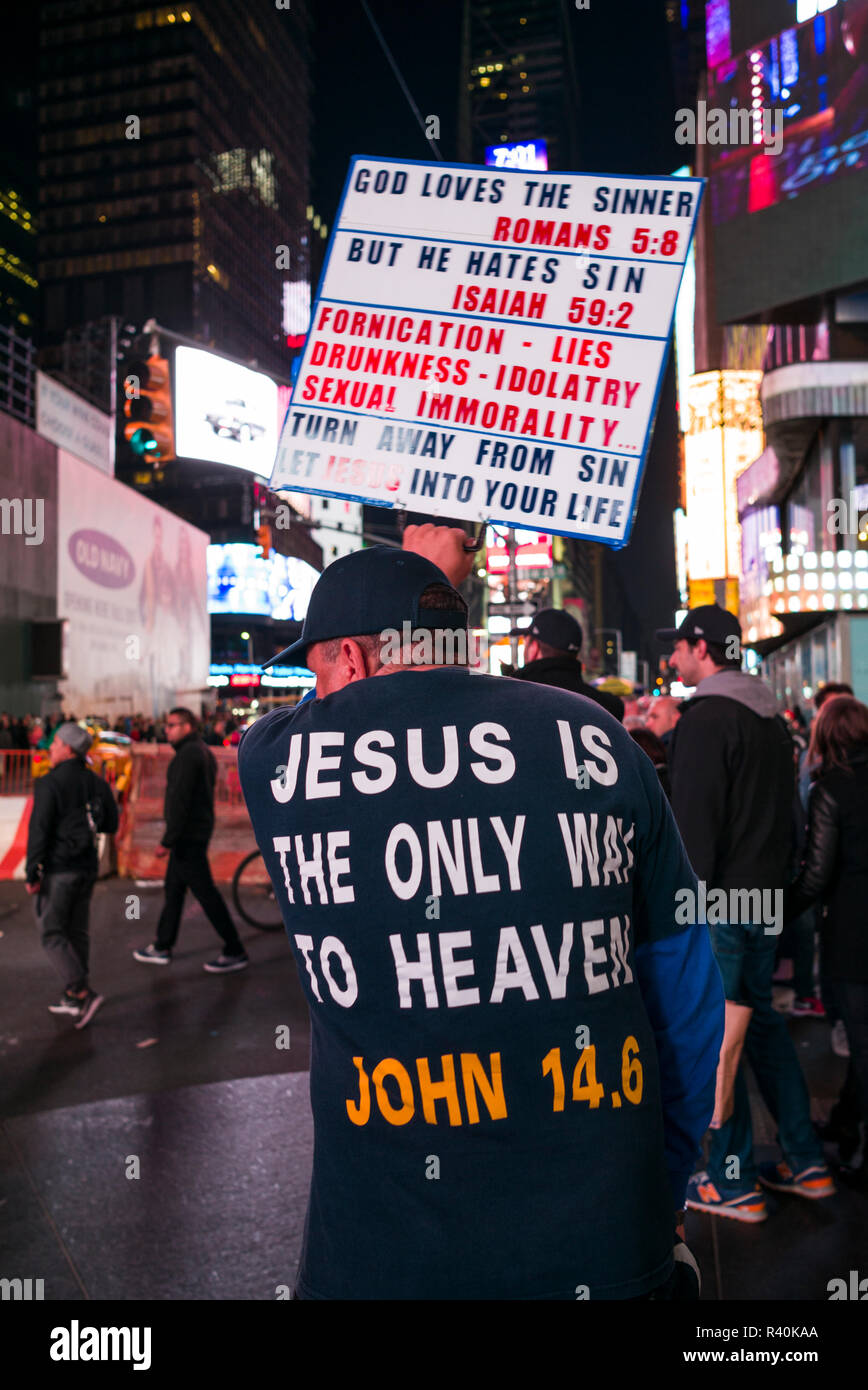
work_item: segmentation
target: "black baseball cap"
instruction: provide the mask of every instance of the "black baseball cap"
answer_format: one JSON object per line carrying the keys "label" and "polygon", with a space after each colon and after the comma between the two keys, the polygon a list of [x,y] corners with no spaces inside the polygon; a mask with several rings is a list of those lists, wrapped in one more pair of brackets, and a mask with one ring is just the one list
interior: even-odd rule
{"label": "black baseball cap", "polygon": [[[315,643],[348,636],[380,634],[384,629],[396,629],[400,634],[404,622],[409,621],[413,628],[467,631],[467,610],[463,600],[440,569],[421,555],[387,546],[375,546],[346,555],[333,562],[321,575],[313,590],[299,639],[262,665],[262,670],[291,658],[294,663],[304,664],[308,647]],[[446,610],[419,610],[421,594],[432,584],[444,585],[454,592],[454,607]]]}
{"label": "black baseball cap", "polygon": [[[582,630],[578,621],[565,611],[552,608],[537,610],[529,627],[515,628],[510,632],[510,636],[534,637],[539,641],[559,651],[578,653],[581,649],[582,641]],[[496,608],[492,608],[491,612],[496,612]]]}
{"label": "black baseball cap", "polygon": [[664,643],[676,642],[682,639],[695,640],[701,638],[720,645],[725,644],[732,636],[741,637],[741,630],[738,618],[715,603],[698,607],[689,611],[678,628],[665,628],[656,630],[656,638]]}

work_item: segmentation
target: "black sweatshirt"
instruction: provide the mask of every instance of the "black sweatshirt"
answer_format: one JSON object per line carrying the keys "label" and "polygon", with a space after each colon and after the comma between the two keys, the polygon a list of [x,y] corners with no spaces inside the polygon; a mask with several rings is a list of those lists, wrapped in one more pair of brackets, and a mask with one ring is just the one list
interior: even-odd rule
{"label": "black sweatshirt", "polygon": [[114,833],[118,827],[118,810],[112,791],[105,780],[86,766],[83,760],[76,756],[62,762],[34,783],[33,807],[29,824],[26,866],[26,881],[35,884],[43,874],[54,872],[97,873],[98,859],[96,847],[73,850],[65,839],[65,828],[71,819],[71,813],[81,809],[90,799],[102,802],[103,814],[100,829],[106,833]]}
{"label": "black sweatshirt", "polygon": [[512,672],[513,678],[569,690],[593,701],[609,712],[618,722],[623,722],[625,703],[618,697],[584,682],[581,662],[569,654],[565,653],[554,657],[539,658]]}
{"label": "black sweatshirt", "polygon": [[793,746],[771,689],[759,678],[737,671],[722,671],[700,682],[692,699],[683,704],[681,718],[674,731],[671,754],[672,806],[689,858],[698,878],[713,888],[783,889],[789,880],[793,842],[794,763]]}
{"label": "black sweatshirt", "polygon": [[176,744],[174,757],[168,766],[164,806],[166,829],[161,842],[163,847],[172,849],[180,842],[208,845],[214,826],[214,793],[216,778],[216,763],[212,753],[197,734],[191,733]]}

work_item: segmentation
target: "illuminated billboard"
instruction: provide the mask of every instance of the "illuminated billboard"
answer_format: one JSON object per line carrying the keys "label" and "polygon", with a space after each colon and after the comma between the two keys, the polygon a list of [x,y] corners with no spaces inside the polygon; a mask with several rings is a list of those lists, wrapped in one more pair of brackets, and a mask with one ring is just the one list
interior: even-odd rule
{"label": "illuminated billboard", "polygon": [[[868,198],[868,0],[844,0],[830,8],[821,8],[806,22],[786,29],[711,68],[707,107],[710,112],[752,112],[752,144],[715,145],[709,135],[711,213],[714,226],[715,265],[719,318],[730,323],[865,279],[864,211]],[[767,111],[780,151],[764,148],[758,115]]]}
{"label": "illuminated billboard", "polygon": [[547,147],[545,140],[534,140],[534,141],[488,146],[485,152],[485,165],[491,167],[531,170],[548,170]]}
{"label": "illuminated billboard", "polygon": [[207,549],[208,613],[222,615],[268,616],[280,621],[301,621],[305,617],[311,592],[319,577],[318,572],[304,560],[275,553],[267,560],[262,557],[257,546],[245,543],[210,544]]}
{"label": "illuminated billboard", "polygon": [[211,352],[179,346],[175,353],[175,435],[177,456],[234,466],[267,478],[272,470],[278,439],[278,385],[269,377]]}
{"label": "illuminated billboard", "polygon": [[737,509],[736,476],[761,454],[763,439],[759,398],[760,372],[730,370],[698,374],[691,378],[687,396],[688,424],[685,440],[685,470],[687,565],[690,585],[701,580],[736,578],[740,575],[740,539]]}
{"label": "illuminated billboard", "polygon": [[[547,534],[516,527],[515,534],[516,549],[515,558],[516,570],[522,571],[544,569],[552,569],[552,537]],[[505,574],[510,566],[505,534],[489,527],[487,531],[487,568],[490,575]]]}
{"label": "illuminated billboard", "polygon": [[58,617],[69,619],[63,698],[66,709],[131,713],[139,710],[155,716],[201,688],[207,671],[210,635],[206,603],[206,564],[207,534],[62,448],[58,452],[57,565]]}
{"label": "illuminated billboard", "polygon": [[295,687],[310,688],[315,685],[315,677],[304,667],[275,665],[263,673],[260,665],[248,663],[211,663],[207,684],[213,687]]}

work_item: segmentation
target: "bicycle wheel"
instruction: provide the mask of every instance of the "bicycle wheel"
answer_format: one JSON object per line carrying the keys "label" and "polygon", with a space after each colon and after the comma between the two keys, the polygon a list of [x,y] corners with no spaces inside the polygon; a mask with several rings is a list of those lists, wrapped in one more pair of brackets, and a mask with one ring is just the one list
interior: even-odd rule
{"label": "bicycle wheel", "polygon": [[276,931],[284,926],[274,890],[258,849],[245,857],[238,866],[232,879],[232,897],[237,912],[246,922],[263,931]]}

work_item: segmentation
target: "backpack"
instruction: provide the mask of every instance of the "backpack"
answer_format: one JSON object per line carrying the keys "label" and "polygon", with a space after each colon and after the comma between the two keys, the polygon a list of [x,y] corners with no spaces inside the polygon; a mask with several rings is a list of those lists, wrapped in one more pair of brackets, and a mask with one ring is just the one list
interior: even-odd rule
{"label": "backpack", "polygon": [[89,769],[85,769],[88,795],[81,805],[73,808],[64,815],[62,837],[65,853],[70,856],[82,856],[90,852],[97,853],[98,838],[105,820],[105,810],[101,799],[98,794],[95,774]]}

